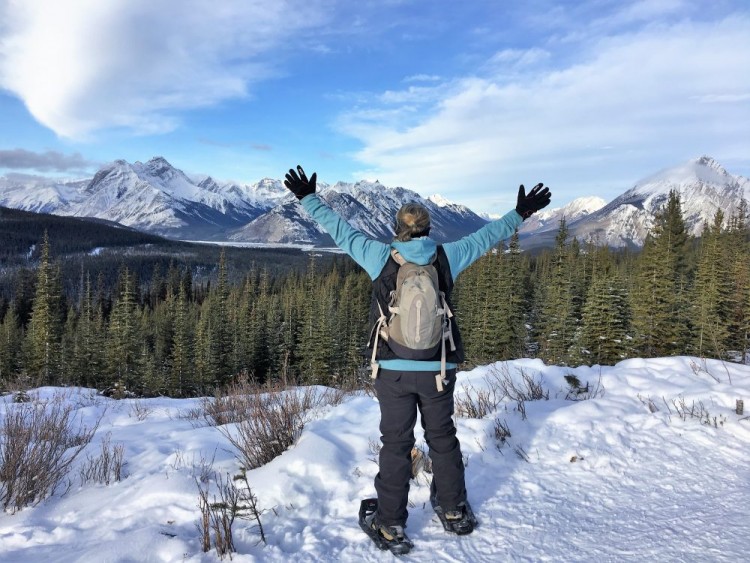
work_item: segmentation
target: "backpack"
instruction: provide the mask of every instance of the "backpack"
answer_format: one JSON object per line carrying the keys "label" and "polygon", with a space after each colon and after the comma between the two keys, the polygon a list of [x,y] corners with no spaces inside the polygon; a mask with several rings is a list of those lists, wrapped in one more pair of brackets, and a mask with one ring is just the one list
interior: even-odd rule
{"label": "backpack", "polygon": [[445,378],[446,364],[446,341],[450,342],[451,350],[456,349],[451,330],[451,319],[453,315],[446,302],[445,295],[439,288],[438,273],[434,265],[436,255],[425,265],[418,265],[406,261],[396,249],[391,249],[391,255],[399,267],[395,288],[390,294],[387,314],[378,303],[380,315],[373,330],[375,337],[371,361],[372,377],[376,378],[379,365],[375,360],[378,338],[383,338],[394,353],[400,358],[415,360],[427,360],[433,358],[440,350],[441,356],[441,374],[435,378],[441,391],[442,382]]}

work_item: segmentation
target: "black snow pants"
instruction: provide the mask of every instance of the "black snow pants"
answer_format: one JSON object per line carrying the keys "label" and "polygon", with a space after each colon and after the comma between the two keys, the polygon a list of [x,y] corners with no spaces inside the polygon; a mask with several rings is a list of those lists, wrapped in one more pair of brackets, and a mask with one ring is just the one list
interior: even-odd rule
{"label": "black snow pants", "polygon": [[452,417],[454,408],[453,396],[456,379],[456,369],[447,370],[443,391],[438,390],[434,372],[393,371],[381,368],[375,383],[375,387],[381,410],[380,428],[382,445],[379,456],[379,472],[375,479],[378,502],[378,518],[383,525],[405,525],[408,514],[407,507],[412,465],[411,452],[415,444],[414,430],[419,409],[433,471],[433,485],[432,494],[436,495],[438,503],[444,510],[452,510],[466,498],[463,460]]}

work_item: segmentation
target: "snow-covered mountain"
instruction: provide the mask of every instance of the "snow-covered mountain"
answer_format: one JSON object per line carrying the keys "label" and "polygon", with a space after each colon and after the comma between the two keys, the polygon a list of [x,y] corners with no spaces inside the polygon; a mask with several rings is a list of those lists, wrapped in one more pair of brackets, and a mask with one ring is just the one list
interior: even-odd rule
{"label": "snow-covered mountain", "polygon": [[[377,182],[361,181],[353,184],[340,182],[332,186],[321,184],[318,193],[332,208],[354,227],[372,238],[387,240],[393,237],[393,221],[398,209],[407,202],[417,202],[426,206],[430,212],[434,235],[437,240],[453,240],[474,231],[484,225],[486,221],[466,207],[441,199],[439,204],[433,199],[424,198],[415,192],[401,187],[389,188]],[[236,241],[285,243],[300,242],[323,244],[330,242],[330,238],[295,201],[292,195],[281,204],[232,234],[230,238]]]}
{"label": "snow-covered mountain", "polygon": [[[16,174],[0,178],[0,206],[40,212],[106,219],[149,232],[173,238],[228,240],[264,243],[330,243],[330,239],[309,217],[284,187],[280,180],[267,178],[250,185],[218,181],[209,176],[190,177],[172,166],[161,156],[144,163],[118,160],[101,168],[93,178],[58,181]],[[616,247],[640,247],[672,188],[679,192],[688,228],[692,234],[700,235],[704,222],[711,221],[717,209],[724,209],[727,220],[742,198],[750,199],[750,179],[730,174],[712,158],[704,156],[645,178],[608,204],[598,197],[581,197],[560,208],[543,210],[526,221],[520,231],[526,249],[552,245],[561,218],[565,217],[571,237]],[[439,195],[425,197],[402,187],[389,188],[377,182],[362,181],[354,183],[319,184],[319,194],[351,224],[369,236],[380,239],[391,239],[393,218],[400,205],[409,201],[421,202],[430,209],[436,239],[454,240],[481,227],[488,219]]]}
{"label": "snow-covered mountain", "polygon": [[[654,225],[655,216],[665,208],[671,190],[676,190],[680,197],[682,209],[688,232],[696,237],[701,235],[704,224],[712,222],[717,210],[723,210],[725,225],[737,210],[742,198],[750,201],[750,180],[742,176],[731,174],[713,159],[707,156],[702,156],[674,167],[665,169],[638,182],[630,189],[601,208],[576,219],[565,215],[570,237],[574,236],[580,241],[592,241],[599,245],[607,245],[611,247],[642,247],[647,233]],[[553,221],[547,221],[543,228],[530,230],[525,227],[521,232],[525,248],[548,246],[553,242],[559,223],[559,217]]]}
{"label": "snow-covered mountain", "polygon": [[254,185],[242,186],[231,183],[222,184],[207,176],[197,180],[190,178],[162,157],[156,157],[145,163],[117,160],[104,166],[89,180],[55,182],[38,177],[14,175],[0,179],[0,205],[27,210],[73,216],[102,218],[149,232],[176,238],[209,238],[224,239],[227,231],[240,227],[273,207],[279,198],[287,193],[279,180],[263,180]]}
{"label": "snow-covered mountain", "polygon": [[[149,232],[173,238],[228,240],[268,243],[327,243],[331,240],[302,210],[280,180],[265,178],[254,184],[222,183],[209,176],[189,177],[162,157],[156,157],[145,163],[118,160],[104,166],[89,180],[53,181],[38,177],[16,175],[0,178],[0,206],[65,215],[106,219]],[[360,182],[355,184],[339,183],[333,186],[319,183],[319,192],[345,219],[370,236],[383,239],[392,237],[391,227],[396,211],[406,201],[420,201],[431,209],[434,228],[444,238],[460,237],[482,226],[486,222],[467,208],[444,200],[437,204],[403,188],[388,188],[376,182]]]}
{"label": "snow-covered mountain", "polygon": [[605,206],[607,202],[603,198],[596,196],[579,197],[560,208],[544,209],[536,213],[524,222],[522,226],[519,230],[520,233],[541,232],[551,230],[557,231],[559,227],[560,221],[563,217],[568,224],[587,216]]}
{"label": "snow-covered mountain", "polygon": [[665,207],[671,190],[675,190],[679,195],[687,229],[691,235],[700,236],[705,223],[710,223],[719,209],[724,212],[726,223],[737,210],[742,198],[750,201],[750,180],[741,176],[732,175],[713,159],[707,156],[702,156],[675,167],[663,170],[636,183],[633,187],[598,211],[576,222],[571,224],[571,235],[592,237],[601,243],[616,247],[632,245],[641,246],[649,229],[653,227],[655,216]]}
{"label": "snow-covered mountain", "polygon": [[91,179],[59,181],[54,181],[44,177],[22,174],[9,174],[7,177],[0,176],[0,205],[5,207],[40,213],[57,213],[58,210],[66,208],[70,199],[75,198],[77,193],[87,186]]}

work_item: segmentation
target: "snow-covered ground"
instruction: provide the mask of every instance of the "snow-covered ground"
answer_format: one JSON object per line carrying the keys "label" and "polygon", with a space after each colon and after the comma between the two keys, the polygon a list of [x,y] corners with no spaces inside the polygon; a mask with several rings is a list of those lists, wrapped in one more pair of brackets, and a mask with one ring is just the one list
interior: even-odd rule
{"label": "snow-covered ground", "polygon": [[[613,367],[560,368],[529,359],[499,363],[459,374],[457,400],[489,390],[500,377],[520,382],[523,374],[542,384],[550,399],[524,402],[526,419],[513,400],[505,399],[483,419],[456,417],[466,463],[469,498],[481,524],[470,537],[447,536],[429,508],[429,475],[422,473],[412,484],[408,532],[416,547],[403,561],[748,561],[750,546],[750,414],[736,415],[735,400],[744,399],[750,411],[750,366],[681,357],[624,361]],[[123,444],[126,479],[109,485],[79,485],[77,466],[71,471],[72,488],[15,514],[0,513],[0,562],[140,562],[151,561],[217,562],[216,551],[201,552],[196,479],[210,463],[217,474],[236,474],[239,464],[230,443],[216,427],[198,424],[186,416],[201,401],[164,399],[114,401],[94,394],[91,390],[37,389],[40,396],[64,392],[88,422],[104,414],[96,436],[76,464],[100,451],[100,438],[111,432],[111,444]],[[261,544],[253,521],[234,522],[235,561],[391,561],[395,556],[377,550],[356,524],[359,500],[373,495],[374,447],[378,440],[378,405],[374,398],[363,393],[319,410],[293,447],[267,465],[247,473],[263,513],[261,519],[269,544]],[[571,389],[564,377],[572,374],[589,387],[590,400],[565,400]],[[496,421],[506,423],[511,435],[503,445],[495,439]],[[14,407],[7,396],[0,406],[0,417]],[[684,406],[702,417],[679,415]],[[424,443],[419,429],[416,443]]]}

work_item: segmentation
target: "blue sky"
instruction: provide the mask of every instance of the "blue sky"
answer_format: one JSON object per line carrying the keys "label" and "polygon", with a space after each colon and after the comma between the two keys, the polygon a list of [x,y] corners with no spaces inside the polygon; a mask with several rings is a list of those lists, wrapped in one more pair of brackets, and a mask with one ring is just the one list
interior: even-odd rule
{"label": "blue sky", "polygon": [[586,194],[612,199],[649,174],[707,153],[733,173],[750,176],[750,4],[745,0],[551,1],[327,0],[0,0],[0,174],[19,173],[70,177],[93,173],[100,164],[122,158],[132,162],[160,155],[188,173],[206,173],[223,180],[253,182],[265,177],[282,178],[285,170],[299,162],[326,182],[378,179],[387,186],[405,186],[427,196],[436,192],[479,211],[499,213],[513,206],[518,183],[551,185],[554,207]]}

